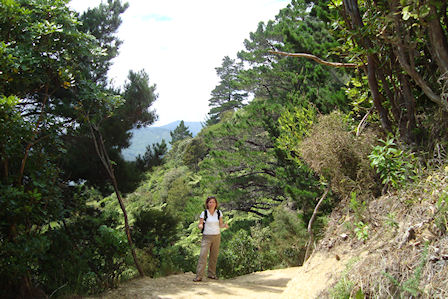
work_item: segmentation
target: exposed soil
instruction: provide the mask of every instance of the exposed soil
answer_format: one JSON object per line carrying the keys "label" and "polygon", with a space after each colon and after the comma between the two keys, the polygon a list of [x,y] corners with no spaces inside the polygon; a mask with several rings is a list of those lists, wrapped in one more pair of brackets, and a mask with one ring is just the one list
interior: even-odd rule
{"label": "exposed soil", "polygon": [[197,298],[212,299],[221,298],[225,299],[230,298],[279,298],[285,289],[289,281],[298,274],[299,267],[283,269],[263,271],[241,276],[233,279],[219,280],[204,279],[202,282],[193,282],[192,280],[195,276],[192,272],[154,279],[148,278],[136,279],[123,284],[117,289],[109,291],[97,298],[133,298],[137,299],[150,298],[174,298],[178,299],[183,298]]}
{"label": "exposed soil", "polygon": [[231,279],[214,280],[206,279],[198,283],[191,281],[195,276],[192,272],[154,279],[150,278],[136,279],[123,284],[117,289],[109,291],[96,298],[131,298],[140,299],[147,298],[168,299],[195,298],[214,299],[247,298],[260,299],[267,298],[271,299],[276,298],[318,298],[319,293],[333,284],[344,269],[349,258],[341,252],[336,259],[335,254],[315,253],[303,267],[296,267],[258,272]]}

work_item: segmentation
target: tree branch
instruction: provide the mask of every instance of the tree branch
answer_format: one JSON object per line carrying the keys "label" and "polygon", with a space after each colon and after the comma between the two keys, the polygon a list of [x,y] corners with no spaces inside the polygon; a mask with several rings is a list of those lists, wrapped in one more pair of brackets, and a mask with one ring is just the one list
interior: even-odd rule
{"label": "tree branch", "polygon": [[304,263],[308,259],[310,255],[311,247],[314,241],[312,229],[312,226],[316,216],[319,208],[321,204],[326,197],[328,193],[330,190],[330,183],[328,183],[328,185],[324,193],[321,198],[316,205],[311,218],[308,224],[308,226],[307,228],[310,238],[308,242],[304,259]]}
{"label": "tree branch", "polygon": [[343,63],[331,62],[323,60],[315,55],[303,53],[291,53],[279,51],[274,51],[270,50],[269,53],[292,57],[302,57],[316,61],[317,63],[333,67],[357,68],[362,67],[364,66],[353,63]]}
{"label": "tree branch", "polygon": [[45,108],[48,100],[50,96],[48,92],[49,86],[48,88],[48,84],[45,88],[45,94],[44,98],[42,102],[41,109],[38,120],[37,120],[33,134],[30,141],[26,147],[25,150],[24,156],[22,159],[19,175],[18,179],[17,181],[18,185],[22,185],[23,176],[24,176],[25,167],[31,148],[33,145],[39,130],[39,127],[44,118]]}
{"label": "tree branch", "polygon": [[94,126],[94,125],[87,116],[86,118],[90,129],[91,134],[97,154],[101,161],[104,167],[108,174],[111,181],[121,209],[123,214],[125,226],[125,230],[127,237],[132,256],[137,269],[141,277],[145,276],[143,270],[141,267],[136,255],[132,239],[128,219],[126,209],[120,193],[118,188],[118,184],[116,178],[114,174],[112,163],[107,152],[103,138],[101,133],[98,128]]}

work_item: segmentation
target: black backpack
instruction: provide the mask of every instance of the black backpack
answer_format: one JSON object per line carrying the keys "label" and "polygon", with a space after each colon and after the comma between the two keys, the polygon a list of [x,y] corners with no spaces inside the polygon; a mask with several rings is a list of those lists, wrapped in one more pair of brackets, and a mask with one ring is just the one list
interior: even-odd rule
{"label": "black backpack", "polygon": [[[203,233],[205,226],[206,221],[208,216],[207,209],[205,209],[204,212],[204,216],[203,229],[202,227],[201,233]],[[217,210],[218,216],[218,220],[220,219],[221,215],[221,214],[220,210]]]}

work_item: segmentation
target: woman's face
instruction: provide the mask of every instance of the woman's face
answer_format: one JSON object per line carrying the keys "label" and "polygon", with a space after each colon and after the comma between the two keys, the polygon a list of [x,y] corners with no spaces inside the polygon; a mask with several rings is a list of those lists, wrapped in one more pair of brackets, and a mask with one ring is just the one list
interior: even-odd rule
{"label": "woman's face", "polygon": [[209,200],[207,204],[208,209],[211,209],[212,210],[216,208],[216,200],[212,198],[212,199]]}

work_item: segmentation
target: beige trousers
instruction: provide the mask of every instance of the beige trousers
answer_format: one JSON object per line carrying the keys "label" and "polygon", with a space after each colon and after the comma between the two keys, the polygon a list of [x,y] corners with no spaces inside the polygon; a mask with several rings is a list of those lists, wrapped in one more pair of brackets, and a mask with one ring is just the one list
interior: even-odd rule
{"label": "beige trousers", "polygon": [[207,261],[207,257],[210,252],[209,258],[208,267],[208,276],[216,276],[216,268],[219,251],[219,248],[221,239],[221,235],[220,234],[216,235],[203,235],[199,259],[196,272],[196,277],[202,278],[204,274]]}

